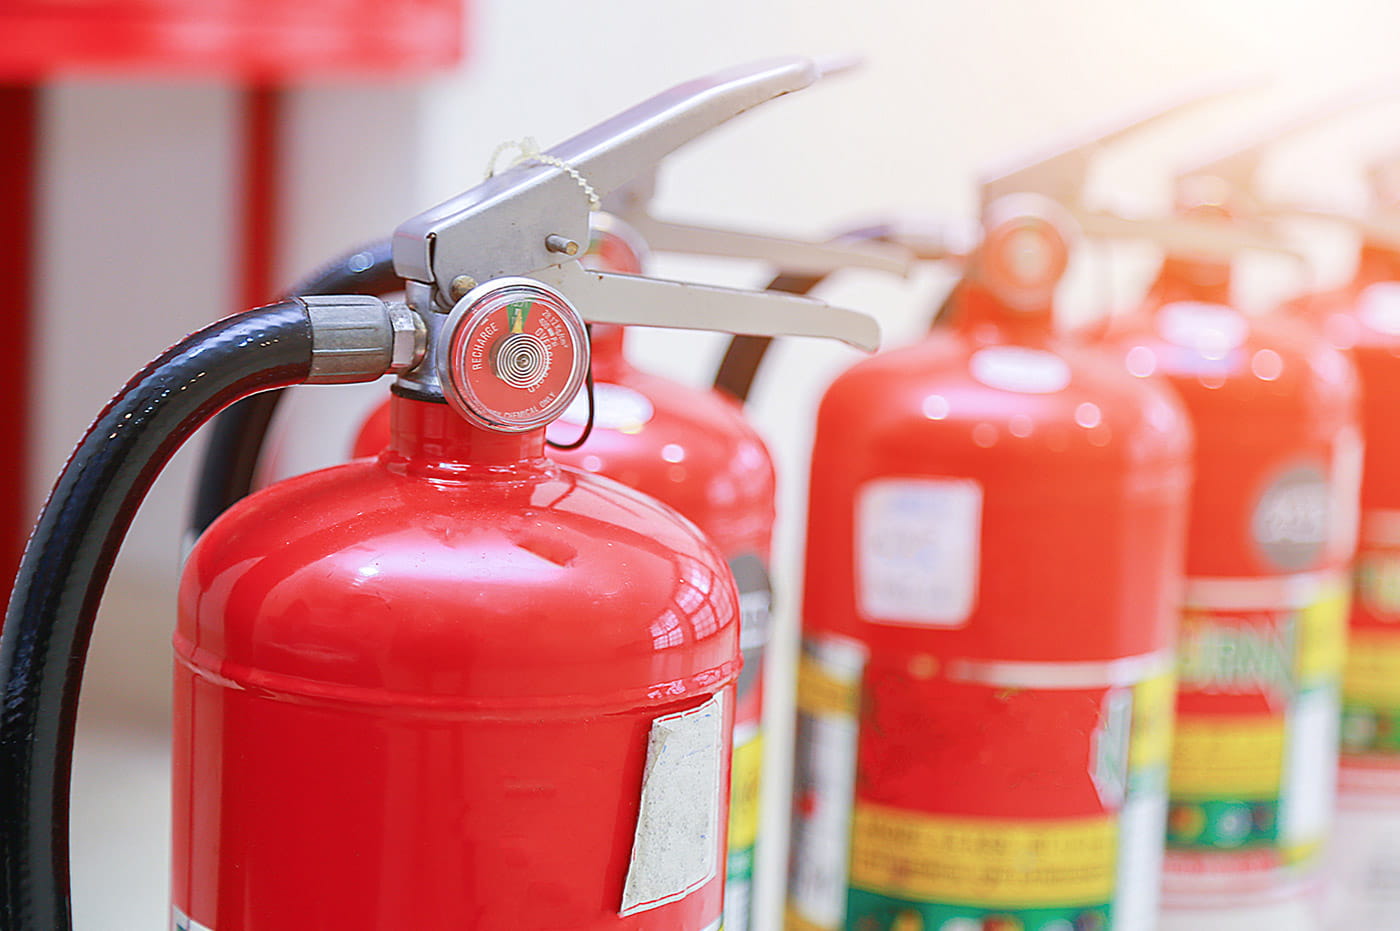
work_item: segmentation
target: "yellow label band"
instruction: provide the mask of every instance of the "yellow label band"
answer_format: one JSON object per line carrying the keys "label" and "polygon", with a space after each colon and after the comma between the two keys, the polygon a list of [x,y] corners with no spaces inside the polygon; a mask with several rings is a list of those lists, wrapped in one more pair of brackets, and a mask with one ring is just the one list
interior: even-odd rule
{"label": "yellow label band", "polygon": [[819,661],[810,656],[804,655],[800,662],[798,674],[798,709],[804,712],[817,715],[856,717],[859,709],[859,691],[858,682],[843,682],[825,671]]}
{"label": "yellow label band", "polygon": [[1178,718],[1172,753],[1170,789],[1173,798],[1234,796],[1242,799],[1274,797],[1279,793],[1283,769],[1285,734],[1285,721],[1280,717],[1252,717],[1183,715]]}
{"label": "yellow label band", "polygon": [[1130,769],[1141,770],[1167,764],[1171,748],[1176,684],[1174,674],[1166,673],[1144,680],[1133,687],[1133,704],[1129,759]]}
{"label": "yellow label band", "polygon": [[1299,621],[1296,671],[1300,685],[1306,688],[1320,681],[1334,681],[1342,669],[1347,647],[1347,623],[1350,606],[1349,593],[1341,582],[1326,585],[1316,601],[1303,608],[1299,614]]}
{"label": "yellow label band", "polygon": [[1400,704],[1400,632],[1358,630],[1353,631],[1346,661],[1344,679],[1344,698],[1350,701],[1381,707],[1394,707]]}
{"label": "yellow label band", "polygon": [[996,908],[1074,906],[1110,902],[1115,889],[1118,831],[1114,817],[1107,815],[1039,821],[945,817],[857,802],[853,825],[851,865],[852,887],[909,899]]}
{"label": "yellow label band", "polygon": [[755,846],[759,824],[761,777],[764,743],[761,733],[751,739],[735,747],[733,754],[731,789],[731,803],[729,825],[729,849],[742,850]]}

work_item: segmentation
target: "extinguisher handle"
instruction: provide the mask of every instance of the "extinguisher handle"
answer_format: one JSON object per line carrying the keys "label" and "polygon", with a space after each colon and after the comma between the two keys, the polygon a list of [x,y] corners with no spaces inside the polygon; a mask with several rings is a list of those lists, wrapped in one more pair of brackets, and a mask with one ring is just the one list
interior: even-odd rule
{"label": "extinguisher handle", "polygon": [[402,277],[434,285],[446,296],[453,281],[466,277],[478,283],[507,276],[531,275],[562,260],[561,249],[589,241],[589,212],[611,193],[648,170],[676,149],[765,101],[807,87],[826,72],[809,58],[784,58],[719,72],[672,88],[490,178],[470,190],[403,223],[393,236],[395,266]]}
{"label": "extinguisher handle", "polygon": [[562,291],[588,323],[669,327],[763,336],[785,335],[833,338],[870,352],[878,348],[880,337],[878,322],[865,314],[832,306],[821,301],[777,292],[745,290],[586,270],[575,261],[537,271],[532,277]]}
{"label": "extinguisher handle", "polygon": [[1259,218],[1270,221],[1293,219],[1319,220],[1337,224],[1359,235],[1365,241],[1400,252],[1400,212],[1376,210],[1369,214],[1354,214],[1331,208],[1301,204],[1269,204],[1261,209]]}
{"label": "extinguisher handle", "polygon": [[533,273],[533,277],[560,290],[588,323],[611,323],[618,326],[660,326],[756,336],[814,336],[832,338],[870,352],[879,349],[879,325],[871,316],[795,295],[665,280],[585,269],[575,261]]}
{"label": "extinguisher handle", "polygon": [[1232,135],[1225,143],[1217,143],[1212,154],[1188,164],[1177,173],[1177,182],[1179,190],[1202,178],[1210,178],[1220,182],[1248,213],[1263,208],[1266,202],[1257,189],[1259,170],[1263,160],[1273,146],[1313,131],[1358,110],[1395,100],[1400,94],[1400,76],[1391,75],[1378,81],[1372,80],[1320,98],[1299,111],[1293,110],[1281,118],[1271,119]]}
{"label": "extinguisher handle", "polygon": [[1022,155],[988,172],[981,181],[981,201],[984,209],[1007,195],[1029,192],[1041,194],[1072,210],[1079,206],[1091,163],[1104,148],[1181,113],[1259,86],[1259,79],[1238,79],[1214,81],[1178,92],[1150,105],[1079,130],[1064,140],[1027,156]]}
{"label": "extinguisher handle", "polygon": [[616,190],[602,201],[604,210],[624,223],[643,239],[650,251],[755,260],[790,274],[828,274],[844,268],[863,268],[907,276],[916,257],[900,246],[875,241],[839,238],[823,241],[786,237],[659,219],[650,212],[655,193],[657,172],[653,169]]}
{"label": "extinguisher handle", "polygon": [[898,245],[834,240],[827,242],[805,241],[721,228],[659,220],[647,214],[622,217],[641,234],[653,251],[756,260],[791,274],[828,274],[844,268],[861,268],[901,275],[909,274],[913,257]]}
{"label": "extinguisher handle", "polygon": [[[742,403],[747,401],[758,373],[772,343],[772,336],[739,334],[731,337],[716,373],[713,387]],[[772,279],[765,290],[771,292],[802,296],[808,295],[829,277],[830,272],[802,273],[782,270]],[[832,243],[882,243],[891,237],[893,226],[889,224],[874,224],[845,233],[833,238]],[[932,237],[926,236],[921,240],[927,247],[932,241]]]}
{"label": "extinguisher handle", "polygon": [[1292,246],[1274,227],[1257,220],[1221,221],[1181,216],[1134,218],[1101,211],[1076,211],[1071,214],[1084,235],[1091,238],[1110,239],[1136,239],[1150,242],[1171,256],[1186,254],[1228,260],[1246,251],[1259,251],[1284,256],[1300,262],[1306,261],[1305,254]]}

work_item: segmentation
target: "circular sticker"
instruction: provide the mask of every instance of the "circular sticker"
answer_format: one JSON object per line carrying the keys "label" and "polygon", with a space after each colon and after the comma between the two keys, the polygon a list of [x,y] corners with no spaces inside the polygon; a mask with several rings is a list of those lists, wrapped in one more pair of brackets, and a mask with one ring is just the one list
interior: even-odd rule
{"label": "circular sticker", "polygon": [[1267,562],[1281,570],[1296,571],[1311,568],[1322,558],[1330,526],[1331,491],[1325,473],[1315,465],[1301,465],[1286,470],[1270,484],[1261,496],[1254,510],[1251,529],[1254,541]]}
{"label": "circular sticker", "polygon": [[466,295],[453,309],[447,323],[446,357],[442,372],[445,398],[452,407],[475,424],[503,432],[523,432],[543,426],[558,417],[579,392],[589,363],[588,343],[582,319],[562,295],[540,283],[521,278],[507,278],[485,283]]}
{"label": "circular sticker", "polygon": [[1359,304],[1358,315],[1365,325],[1378,332],[1391,335],[1400,334],[1400,283],[1392,282],[1383,282],[1370,285],[1359,294]]}
{"label": "circular sticker", "polygon": [[1158,331],[1167,341],[1196,351],[1208,358],[1219,359],[1245,342],[1249,332],[1249,322],[1240,312],[1226,305],[1206,302],[1183,301],[1166,304],[1158,311],[1157,320]]}
{"label": "circular sticker", "polygon": [[[625,433],[635,433],[654,417],[654,407],[648,398],[633,389],[611,383],[595,382],[593,394],[595,428],[616,430]],[[585,394],[579,393],[559,417],[561,421],[581,426],[587,422],[588,412],[588,399]]]}
{"label": "circular sticker", "polygon": [[1003,390],[1031,394],[1046,394],[1058,392],[1068,386],[1071,376],[1069,367],[1063,359],[1051,352],[1023,347],[1005,346],[985,348],[974,353],[970,360],[970,371],[975,378],[986,386]]}

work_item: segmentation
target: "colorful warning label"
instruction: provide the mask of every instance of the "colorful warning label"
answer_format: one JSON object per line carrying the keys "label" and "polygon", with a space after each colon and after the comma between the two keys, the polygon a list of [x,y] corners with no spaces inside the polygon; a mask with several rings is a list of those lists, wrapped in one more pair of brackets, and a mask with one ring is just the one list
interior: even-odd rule
{"label": "colorful warning label", "polygon": [[[1140,666],[1136,683],[1105,666],[1104,685],[1055,686],[1045,664],[1034,664],[1048,682],[1040,687],[959,680],[958,663],[940,663],[925,655],[871,657],[864,646],[841,637],[811,638],[805,646],[800,679],[794,832],[787,923],[789,931],[865,931],[954,928],[1041,931],[1072,929],[1150,929],[1155,921],[1172,699],[1171,677],[1162,664]],[[1050,757],[1039,753],[1041,743],[1056,750]]]}
{"label": "colorful warning label", "polygon": [[1344,785],[1353,782],[1351,770],[1394,770],[1400,773],[1400,511],[1371,510],[1363,516],[1361,542],[1356,559],[1350,642],[1343,675],[1343,712],[1341,732]]}
{"label": "colorful warning label", "polygon": [[728,931],[747,931],[751,927],[755,855],[759,824],[762,758],[764,745],[761,732],[751,726],[742,736],[737,728],[732,768],[731,797],[724,928]]}
{"label": "colorful warning label", "polygon": [[923,815],[903,809],[857,803],[854,817],[850,873],[852,885],[864,890],[914,899],[971,905],[993,903],[1005,907],[1036,907],[1110,901],[1114,889],[1117,846],[1117,821],[1112,815],[1039,821],[979,818],[971,819]]}
{"label": "colorful warning label", "polygon": [[770,579],[765,562],[757,554],[745,553],[731,559],[730,564],[740,593],[741,641],[744,663],[736,691],[737,701],[735,720],[724,915],[724,931],[749,931],[753,923],[753,879],[760,818],[763,756],[762,721],[762,679],[765,653],[771,630],[770,618],[772,595]]}
{"label": "colorful warning label", "polygon": [[1339,683],[1345,644],[1348,595],[1342,573],[1311,573],[1279,578],[1189,580],[1180,633],[1176,733],[1171,755],[1170,802],[1167,825],[1167,890],[1189,894],[1196,881],[1223,892],[1254,890],[1279,870],[1310,864],[1330,821]]}

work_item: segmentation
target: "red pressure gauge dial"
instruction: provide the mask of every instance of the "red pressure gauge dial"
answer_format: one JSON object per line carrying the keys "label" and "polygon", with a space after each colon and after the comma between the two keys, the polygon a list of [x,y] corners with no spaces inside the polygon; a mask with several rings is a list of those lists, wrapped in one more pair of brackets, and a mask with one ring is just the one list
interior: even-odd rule
{"label": "red pressure gauge dial", "polygon": [[561,293],[527,278],[500,278],[476,287],[456,304],[449,317],[443,383],[444,395],[449,404],[469,421],[492,430],[513,433],[539,429],[559,416],[578,392],[589,366],[589,345],[583,319]]}

